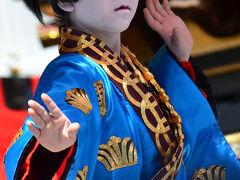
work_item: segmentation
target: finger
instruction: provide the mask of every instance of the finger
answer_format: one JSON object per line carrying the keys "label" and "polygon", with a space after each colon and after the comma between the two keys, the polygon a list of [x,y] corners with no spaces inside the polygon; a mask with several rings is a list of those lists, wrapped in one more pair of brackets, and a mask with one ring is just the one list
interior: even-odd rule
{"label": "finger", "polygon": [[77,135],[77,131],[79,130],[80,126],[80,124],[78,123],[71,123],[67,129],[68,136],[71,138],[75,139]]}
{"label": "finger", "polygon": [[47,112],[45,108],[35,101],[31,100],[29,100],[28,103],[29,107],[33,109],[34,109],[35,112],[45,121],[46,121],[50,120],[50,116],[48,112]]}
{"label": "finger", "polygon": [[161,5],[159,1],[160,0],[153,0],[153,3],[154,7],[159,14],[164,17],[168,15],[168,14]]}
{"label": "finger", "polygon": [[149,11],[150,15],[153,17],[154,21],[159,21],[157,22],[161,24],[164,17],[159,13],[157,11],[151,12],[153,11]]}
{"label": "finger", "polygon": [[148,8],[150,12],[154,12],[155,10],[155,6],[154,8],[153,1],[151,0],[146,0],[146,7]]}
{"label": "finger", "polygon": [[28,110],[28,114],[29,114],[31,118],[39,128],[39,129],[43,129],[45,127],[46,123],[35,111],[34,109],[30,108]]}
{"label": "finger", "polygon": [[147,8],[152,16],[155,20],[159,21],[159,23],[161,23],[163,18],[163,16],[156,10],[153,2],[155,1],[153,0],[147,0],[146,5],[147,3]]}
{"label": "finger", "polygon": [[144,16],[148,25],[155,31],[159,33],[161,32],[161,24],[154,19],[150,13],[149,10],[150,9],[144,8],[143,12],[144,10]]}
{"label": "finger", "polygon": [[62,115],[63,117],[63,114],[56,104],[55,103],[47,94],[43,93],[41,96],[42,99],[45,104],[46,105],[48,109],[51,113],[54,118],[59,119]]}
{"label": "finger", "polygon": [[37,140],[40,136],[41,132],[38,128],[37,129],[31,121],[27,121],[27,125],[29,130],[35,137]]}
{"label": "finger", "polygon": [[168,1],[169,0],[163,0],[163,7],[166,12],[170,15],[174,15],[174,14],[170,8]]}

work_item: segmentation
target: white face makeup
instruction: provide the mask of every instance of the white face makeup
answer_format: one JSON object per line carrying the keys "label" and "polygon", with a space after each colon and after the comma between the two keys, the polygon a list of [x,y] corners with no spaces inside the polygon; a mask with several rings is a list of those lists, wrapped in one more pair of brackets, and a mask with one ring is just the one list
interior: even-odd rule
{"label": "white face makeup", "polygon": [[73,26],[80,29],[86,29],[90,32],[100,33],[104,33],[104,34],[108,33],[112,34],[119,33],[127,29],[135,13],[138,4],[138,0],[79,0],[78,2],[73,4],[75,10],[71,12],[70,18]]}

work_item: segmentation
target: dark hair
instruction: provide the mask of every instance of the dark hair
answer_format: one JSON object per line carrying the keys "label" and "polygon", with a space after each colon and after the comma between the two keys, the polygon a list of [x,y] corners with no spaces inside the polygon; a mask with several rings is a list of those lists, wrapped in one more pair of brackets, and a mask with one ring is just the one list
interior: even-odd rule
{"label": "dark hair", "polygon": [[[59,1],[64,2],[76,2],[79,0],[51,0],[51,5],[53,10],[54,10],[56,18],[56,22],[57,22],[59,26],[70,26],[71,24],[69,17],[69,12],[67,12],[61,9],[58,5],[58,3]],[[23,0],[26,5],[36,16],[43,25],[44,23],[44,22],[42,14],[40,7],[40,3],[45,2],[47,1],[45,0]]]}

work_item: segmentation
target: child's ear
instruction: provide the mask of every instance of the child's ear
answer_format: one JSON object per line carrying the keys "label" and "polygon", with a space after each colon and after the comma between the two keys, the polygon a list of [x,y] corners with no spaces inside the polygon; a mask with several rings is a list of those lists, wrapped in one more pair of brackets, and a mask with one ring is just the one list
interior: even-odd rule
{"label": "child's ear", "polygon": [[74,7],[73,2],[63,2],[60,0],[58,2],[58,6],[63,10],[67,12],[73,12],[74,11]]}

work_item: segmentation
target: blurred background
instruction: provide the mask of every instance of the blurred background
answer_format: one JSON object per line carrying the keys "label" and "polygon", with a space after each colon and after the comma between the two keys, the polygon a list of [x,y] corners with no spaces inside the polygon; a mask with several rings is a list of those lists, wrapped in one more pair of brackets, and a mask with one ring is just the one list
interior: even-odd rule
{"label": "blurred background", "polygon": [[[24,5],[22,0],[0,0],[0,83],[0,180],[6,179],[3,162],[4,154],[18,129],[19,129],[27,116],[27,101],[33,96],[40,76],[47,64],[58,55],[58,29],[54,22],[54,14],[47,0],[40,0],[42,10],[44,13],[45,26],[39,23],[38,21]],[[192,53],[192,60],[199,65],[208,78],[212,87],[216,99],[219,116],[219,125],[236,154],[240,153],[240,111],[240,12],[238,9],[240,6],[240,1],[236,0],[171,0],[170,4],[174,12],[184,20],[193,35],[194,41],[194,47]],[[142,10],[145,5],[145,0],[140,0],[138,10],[134,19],[129,29],[122,34],[122,42],[130,48],[137,56],[140,61],[146,65],[154,53],[163,43],[159,35],[152,31],[145,23]]]}

